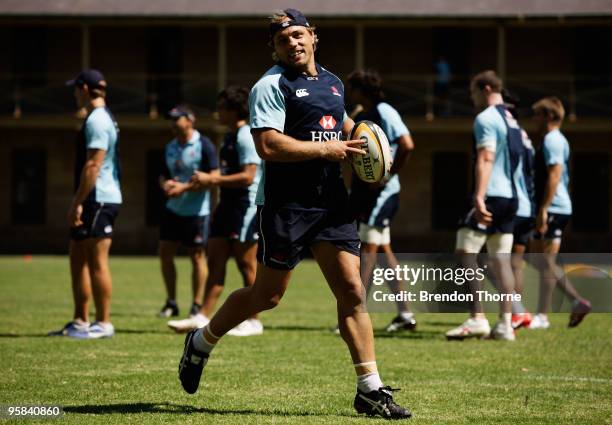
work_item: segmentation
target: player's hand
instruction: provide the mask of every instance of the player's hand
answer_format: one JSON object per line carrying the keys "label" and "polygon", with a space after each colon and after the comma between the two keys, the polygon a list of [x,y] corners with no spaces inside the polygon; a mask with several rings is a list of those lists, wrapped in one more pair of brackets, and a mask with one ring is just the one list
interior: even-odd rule
{"label": "player's hand", "polygon": [[210,173],[207,173],[199,171],[195,171],[191,178],[191,182],[194,188],[199,189],[209,186],[213,184],[213,179]]}
{"label": "player's hand", "polygon": [[69,227],[73,228],[82,225],[83,223],[81,219],[83,209],[82,204],[74,205],[74,204],[70,206],[67,215],[67,220]]}
{"label": "player's hand", "polygon": [[171,198],[177,197],[181,195],[187,190],[188,186],[187,184],[175,181],[172,181],[172,182],[169,187],[166,191],[166,196],[170,197]]}
{"label": "player's hand", "polygon": [[366,152],[360,148],[363,144],[363,140],[350,140],[348,141],[335,140],[322,143],[322,151],[321,155],[323,159],[334,161],[341,161],[346,159],[349,154],[354,154],[365,155]]}
{"label": "player's hand", "polygon": [[548,226],[548,214],[546,209],[540,209],[536,217],[536,230],[540,235],[544,235],[546,233]]}
{"label": "player's hand", "polygon": [[176,181],[175,180],[167,179],[163,176],[160,176],[159,178],[159,182],[161,189],[165,192],[167,192],[172,186]]}
{"label": "player's hand", "polygon": [[480,198],[475,198],[474,202],[475,214],[475,218],[478,223],[487,226],[492,223],[492,214],[487,210],[486,205],[484,199]]}

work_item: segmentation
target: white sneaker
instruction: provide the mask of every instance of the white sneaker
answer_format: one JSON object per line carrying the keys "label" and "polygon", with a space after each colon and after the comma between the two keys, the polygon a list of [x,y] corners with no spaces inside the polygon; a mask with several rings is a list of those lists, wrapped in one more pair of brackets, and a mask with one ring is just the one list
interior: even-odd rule
{"label": "white sneaker", "polygon": [[531,322],[529,326],[529,329],[547,329],[551,326],[550,325],[549,321],[546,315],[542,314],[538,314],[534,315]]}
{"label": "white sneaker", "polygon": [[114,328],[111,323],[93,322],[86,332],[80,332],[73,335],[69,334],[68,336],[78,339],[91,339],[110,338],[114,336]]}
{"label": "white sneaker", "polygon": [[259,320],[255,319],[247,319],[228,332],[227,334],[233,336],[239,336],[241,337],[246,336],[250,336],[259,335],[263,334],[263,325]]}
{"label": "white sneaker", "polygon": [[515,341],[516,337],[515,336],[514,330],[512,326],[508,326],[502,321],[498,321],[494,326],[491,331],[490,336],[491,339],[509,341]]}
{"label": "white sneaker", "polygon": [[491,329],[489,323],[487,319],[482,319],[470,318],[459,326],[446,332],[446,338],[450,340],[452,339],[461,340],[468,338],[474,337],[481,338],[487,337],[490,333]]}
{"label": "white sneaker", "polygon": [[90,324],[89,322],[78,322],[74,320],[67,323],[62,329],[55,331],[49,332],[47,336],[68,336],[75,337],[79,334],[87,334]]}
{"label": "white sneaker", "polygon": [[193,329],[201,328],[207,325],[210,321],[210,319],[204,315],[200,313],[192,316],[188,318],[180,320],[171,320],[167,322],[168,327],[169,327],[178,333],[185,333]]}
{"label": "white sneaker", "polygon": [[249,335],[259,335],[263,334],[264,329],[263,325],[261,321],[257,319],[251,319],[247,320],[249,321],[251,325],[251,329],[252,333]]}

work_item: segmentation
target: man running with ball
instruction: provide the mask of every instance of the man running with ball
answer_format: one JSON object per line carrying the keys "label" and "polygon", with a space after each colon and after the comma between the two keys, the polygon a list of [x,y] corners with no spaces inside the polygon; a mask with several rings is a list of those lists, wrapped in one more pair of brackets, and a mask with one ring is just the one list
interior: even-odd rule
{"label": "man running with ball", "polygon": [[315,32],[301,12],[292,9],[273,15],[270,24],[270,41],[277,63],[254,85],[249,98],[251,130],[259,156],[264,160],[264,171],[257,193],[259,226],[258,263],[255,283],[232,293],[207,326],[187,334],[184,350],[179,366],[179,377],[184,388],[189,394],[197,391],[202,371],[219,339],[231,329],[256,313],[273,308],[279,303],[288,285],[293,269],[310,248],[337,301],[339,330],[350,351],[357,377],[357,393],[353,404],[357,412],[392,419],[409,418],[412,413],[394,403],[391,388],[383,385],[377,369],[371,320],[364,308],[364,290],[360,277],[359,238],[356,224],[348,207],[348,195],[342,178],[341,162],[353,154],[365,154],[359,147],[362,141],[343,141],[355,123],[347,117],[344,106],[344,90],[340,80],[315,62],[314,52],[318,41]]}

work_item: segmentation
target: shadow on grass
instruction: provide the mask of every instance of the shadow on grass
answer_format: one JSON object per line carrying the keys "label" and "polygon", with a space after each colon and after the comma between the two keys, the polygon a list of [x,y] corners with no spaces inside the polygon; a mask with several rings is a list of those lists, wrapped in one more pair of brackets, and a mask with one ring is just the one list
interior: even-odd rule
{"label": "shadow on grass", "polygon": [[327,327],[323,326],[282,326],[284,325],[278,326],[273,326],[275,325],[270,326],[266,325],[265,328],[266,331],[270,330],[273,331],[305,331],[320,332],[322,331],[331,333],[332,326]]}
{"label": "shadow on grass", "polygon": [[222,415],[263,415],[267,416],[271,415],[289,417],[326,416],[339,416],[354,417],[354,415],[328,414],[317,412],[291,411],[287,411],[271,409],[267,410],[239,409],[234,410],[230,409],[225,410],[212,408],[199,407],[188,405],[180,405],[168,403],[118,403],[120,404],[96,405],[88,405],[66,406],[62,409],[67,413],[86,414],[127,414],[142,413],[165,414],[191,414],[202,413]]}
{"label": "shadow on grass", "polygon": [[431,326],[436,326],[452,328],[458,326],[461,322],[461,320],[450,320],[449,318],[449,321],[428,321],[422,322],[425,324]]}
{"label": "shadow on grass", "polygon": [[438,331],[419,331],[419,330],[412,332],[388,332],[384,330],[374,330],[374,337],[377,338],[407,339],[435,340],[442,339],[443,333]]}
{"label": "shadow on grass", "polygon": [[162,330],[158,329],[151,328],[147,329],[134,329],[116,328],[115,330],[116,334],[162,334],[173,335],[176,333],[168,328]]}
{"label": "shadow on grass", "polygon": [[50,337],[45,333],[36,334],[32,333],[28,334],[24,333],[22,334],[12,333],[0,333],[0,338],[17,338],[26,337],[31,338]]}

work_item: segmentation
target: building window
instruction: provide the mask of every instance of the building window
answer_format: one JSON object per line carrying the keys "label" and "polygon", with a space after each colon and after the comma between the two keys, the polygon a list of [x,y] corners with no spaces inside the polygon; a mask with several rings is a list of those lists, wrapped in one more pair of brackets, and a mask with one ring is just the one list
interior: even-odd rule
{"label": "building window", "polygon": [[149,226],[157,226],[160,221],[161,213],[164,207],[166,198],[159,184],[160,176],[164,174],[165,166],[164,149],[155,149],[147,151],[146,158],[146,180],[145,184],[146,190],[146,224]]}
{"label": "building window", "polygon": [[17,225],[37,225],[45,223],[46,213],[46,151],[42,149],[17,149],[12,152],[11,193],[11,223]]}
{"label": "building window", "polygon": [[149,102],[154,103],[159,113],[164,114],[174,106],[183,101],[182,88],[183,58],[183,33],[181,28],[175,27],[154,27],[148,29],[147,38],[147,68],[149,77],[148,86]]}
{"label": "building window", "polygon": [[573,154],[573,167],[570,179],[573,210],[572,229],[579,232],[609,232],[610,200],[609,195],[610,191],[609,184],[610,180],[609,171],[609,156],[605,153]]}
{"label": "building window", "polygon": [[468,156],[465,152],[441,152],[433,154],[432,173],[432,230],[452,230],[456,229],[459,219],[464,210],[468,192],[468,165],[470,162]]}

